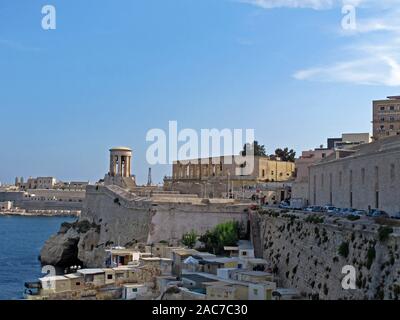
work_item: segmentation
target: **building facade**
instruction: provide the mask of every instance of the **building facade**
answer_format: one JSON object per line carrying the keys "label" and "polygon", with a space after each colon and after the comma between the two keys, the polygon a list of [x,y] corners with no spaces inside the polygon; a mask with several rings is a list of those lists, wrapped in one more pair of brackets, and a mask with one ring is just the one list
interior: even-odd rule
{"label": "building facade", "polygon": [[368,144],[361,145],[353,150],[341,150],[337,151],[317,164],[310,166],[309,175],[309,187],[310,203],[314,205],[325,205],[329,204],[341,208],[350,208],[366,210],[375,209],[380,209],[392,214],[400,211],[400,136],[394,136]]}
{"label": "building facade", "polygon": [[291,183],[295,170],[295,164],[291,162],[257,156],[246,159],[240,156],[231,156],[227,157],[216,157],[173,162],[173,176],[164,178],[164,190],[195,194],[202,197],[209,197],[213,198],[226,197],[229,193],[229,197],[240,197],[239,194],[243,197],[248,193],[254,193],[254,188],[259,188],[261,184],[265,186],[265,190],[271,189],[282,200],[288,197],[289,188],[284,184],[287,182]]}
{"label": "building facade", "polygon": [[292,186],[292,200],[296,199],[296,200],[300,201],[300,206],[307,204],[309,199],[309,167],[314,164],[315,164],[329,156],[334,152],[332,149],[319,148],[314,150],[306,151],[302,152],[302,156],[295,161],[296,171],[295,176],[295,180]]}
{"label": "building facade", "polygon": [[369,133],[344,133],[341,138],[329,138],[327,139],[327,143],[328,149],[348,149],[357,146],[361,144],[369,143],[372,141],[371,137]]}
{"label": "building facade", "polygon": [[23,184],[23,180],[21,177],[20,184],[20,188],[25,190],[28,189],[52,189],[56,186],[57,181],[55,177],[42,177],[32,178],[30,177],[25,184],[24,182]]}
{"label": "building facade", "polygon": [[245,158],[239,156],[231,156],[227,157],[220,157],[208,158],[174,162],[172,180],[200,180],[204,178],[223,177],[234,179],[244,179],[261,182],[281,182],[291,180],[293,177],[295,169],[295,163],[286,161],[273,160],[268,157],[264,157],[258,156],[254,157],[254,165],[247,164]]}
{"label": "building facade", "polygon": [[392,97],[388,97],[386,100],[379,100],[373,101],[373,137],[375,141],[379,139],[396,135],[400,135],[400,96],[396,96]]}

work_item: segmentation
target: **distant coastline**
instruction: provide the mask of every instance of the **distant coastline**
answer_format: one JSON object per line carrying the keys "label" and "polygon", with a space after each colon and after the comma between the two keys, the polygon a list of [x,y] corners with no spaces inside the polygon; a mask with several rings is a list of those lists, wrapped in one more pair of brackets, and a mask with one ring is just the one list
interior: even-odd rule
{"label": "distant coastline", "polygon": [[47,217],[78,217],[80,216],[80,212],[58,212],[38,211],[33,212],[19,211],[0,211],[0,216],[14,216],[35,217],[42,217],[40,216]]}

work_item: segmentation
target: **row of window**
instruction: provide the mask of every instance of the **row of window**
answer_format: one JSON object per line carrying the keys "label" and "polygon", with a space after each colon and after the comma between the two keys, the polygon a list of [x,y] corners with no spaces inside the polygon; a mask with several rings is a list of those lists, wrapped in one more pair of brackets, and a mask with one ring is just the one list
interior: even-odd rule
{"label": "row of window", "polygon": [[[388,128],[390,130],[395,130],[395,126],[393,125],[389,125]],[[380,125],[380,130],[385,130],[386,129],[385,125]],[[398,125],[399,129],[400,129],[400,128]]]}
{"label": "row of window", "polygon": [[[263,168],[262,173],[262,177],[265,177],[266,176],[266,172]],[[280,172],[278,175],[281,177],[283,177],[284,173]],[[271,171],[271,176],[274,176],[275,174],[275,172],[273,171]],[[285,175],[289,177],[290,175],[290,173],[285,173],[287,174]]]}
{"label": "row of window", "polygon": [[391,122],[400,121],[400,118],[398,117],[391,116],[389,117],[380,117],[380,122],[384,122],[389,121]]}
{"label": "row of window", "polygon": [[380,111],[385,111],[387,110],[391,111],[400,110],[400,105],[395,105],[397,106],[392,105],[390,106],[380,106]]}

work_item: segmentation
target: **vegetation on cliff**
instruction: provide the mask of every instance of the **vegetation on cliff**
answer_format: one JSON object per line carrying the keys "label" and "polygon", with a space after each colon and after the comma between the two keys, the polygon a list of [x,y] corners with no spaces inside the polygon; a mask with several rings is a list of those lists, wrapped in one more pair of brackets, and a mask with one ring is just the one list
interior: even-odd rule
{"label": "vegetation on cliff", "polygon": [[191,249],[195,247],[197,240],[198,237],[195,231],[193,230],[189,232],[184,234],[181,241],[183,245],[184,245]]}
{"label": "vegetation on cliff", "polygon": [[349,242],[343,242],[339,247],[338,251],[339,255],[340,255],[345,258],[347,258],[349,255]]}
{"label": "vegetation on cliff", "polygon": [[198,240],[204,244],[206,250],[215,254],[220,254],[224,252],[224,246],[233,246],[237,245],[238,240],[245,238],[244,232],[244,228],[238,221],[233,221],[220,224],[210,231],[208,231],[203,235]]}
{"label": "vegetation on cliff", "polygon": [[387,241],[389,237],[393,232],[394,231],[393,228],[385,226],[384,227],[380,227],[378,231],[378,236],[380,241],[383,242]]}

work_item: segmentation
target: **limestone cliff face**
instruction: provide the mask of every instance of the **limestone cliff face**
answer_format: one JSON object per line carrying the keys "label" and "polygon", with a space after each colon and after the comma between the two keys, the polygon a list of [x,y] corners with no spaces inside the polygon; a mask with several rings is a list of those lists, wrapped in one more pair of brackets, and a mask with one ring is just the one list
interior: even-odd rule
{"label": "limestone cliff face", "polygon": [[[394,232],[385,240],[381,238],[379,230],[380,226],[366,219],[354,222],[343,219],[325,217],[321,220],[316,218],[305,218],[303,214],[296,215],[289,213],[277,215],[271,212],[252,212],[250,216],[253,238],[255,245],[256,253],[271,262],[271,266],[279,276],[279,286],[296,288],[305,295],[316,294],[322,299],[395,299],[400,297],[400,284],[398,280],[400,273],[399,229],[394,227]],[[356,269],[357,290],[343,290],[342,285],[342,268],[347,265],[353,265]]]}
{"label": "limestone cliff face", "polygon": [[[41,257],[41,263],[67,267],[79,260],[86,267],[103,267],[106,256],[105,249],[114,246],[124,246],[128,247],[138,242],[143,243],[155,243],[163,240],[175,245],[181,238],[184,233],[193,230],[201,234],[222,222],[235,220],[247,224],[248,214],[243,210],[248,206],[222,203],[209,203],[199,202],[193,205],[190,201],[178,202],[171,202],[139,197],[116,186],[89,186],[86,191],[84,207],[79,223],[74,225],[65,225],[59,233],[48,240],[42,250]],[[79,224],[90,226],[89,228],[79,228]]]}
{"label": "limestone cliff face", "polygon": [[92,224],[86,220],[81,220],[74,223],[63,223],[58,233],[47,240],[43,248],[42,249],[40,257],[42,264],[47,265],[51,265],[62,268],[74,265],[80,265],[81,261],[78,255],[78,247],[82,245],[86,235],[91,234],[98,234],[100,225]]}

